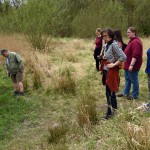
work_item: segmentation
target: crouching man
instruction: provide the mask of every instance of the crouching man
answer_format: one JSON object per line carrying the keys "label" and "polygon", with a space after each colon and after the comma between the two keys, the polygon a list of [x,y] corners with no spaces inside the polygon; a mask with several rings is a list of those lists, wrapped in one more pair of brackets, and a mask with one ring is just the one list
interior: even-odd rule
{"label": "crouching man", "polygon": [[14,52],[10,52],[10,51],[6,49],[2,49],[0,52],[2,56],[4,56],[6,59],[5,60],[8,73],[11,77],[13,83],[14,89],[14,95],[18,95],[23,96],[24,94],[24,88],[22,80],[23,82],[23,72],[24,66],[22,58],[18,54]]}

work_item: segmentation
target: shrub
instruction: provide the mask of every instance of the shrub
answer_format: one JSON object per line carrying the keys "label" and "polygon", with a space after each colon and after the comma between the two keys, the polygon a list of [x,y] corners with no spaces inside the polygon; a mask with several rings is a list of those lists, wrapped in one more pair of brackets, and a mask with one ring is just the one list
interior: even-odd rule
{"label": "shrub", "polygon": [[44,50],[45,52],[48,47],[49,40],[48,36],[44,35],[39,32],[34,32],[32,33],[31,33],[26,36],[27,38],[27,39],[32,46],[34,48],[38,50],[43,52]]}
{"label": "shrub", "polygon": [[41,66],[40,66],[38,58],[35,52],[34,51],[30,51],[31,55],[25,54],[25,65],[26,63],[25,68],[25,89],[28,90],[29,88],[30,87],[34,87],[32,88],[37,89],[41,87],[42,87],[42,75]]}
{"label": "shrub", "polygon": [[60,123],[62,124],[58,124],[53,127],[52,127],[48,129],[49,133],[47,140],[49,144],[52,143],[58,143],[62,138],[63,142],[65,140],[65,136],[68,131],[68,126],[66,124]]}
{"label": "shrub", "polygon": [[78,109],[77,118],[78,124],[82,127],[86,126],[90,127],[91,125],[96,124],[97,120],[96,105],[95,101],[97,100],[92,96],[90,94],[89,96],[87,92],[85,96],[84,94],[81,98],[83,99],[78,103],[77,108]]}
{"label": "shrub", "polygon": [[66,68],[60,70],[58,77],[53,79],[54,85],[54,90],[58,92],[72,92],[74,93],[76,88],[76,84],[75,79],[71,72],[70,68],[66,67]]}

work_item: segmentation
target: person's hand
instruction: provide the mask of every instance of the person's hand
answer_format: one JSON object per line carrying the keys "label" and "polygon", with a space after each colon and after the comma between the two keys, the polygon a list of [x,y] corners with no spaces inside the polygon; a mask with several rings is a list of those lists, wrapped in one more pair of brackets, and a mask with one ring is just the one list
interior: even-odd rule
{"label": "person's hand", "polygon": [[131,71],[133,70],[133,66],[130,65],[128,70]]}
{"label": "person's hand", "polygon": [[103,57],[101,58],[105,60],[107,58],[105,56],[101,56]]}
{"label": "person's hand", "polygon": [[103,56],[101,55],[98,56],[99,59],[103,59]]}
{"label": "person's hand", "polygon": [[98,55],[97,58],[100,59],[100,55]]}
{"label": "person's hand", "polygon": [[111,68],[115,67],[115,64],[113,63],[108,64],[106,66],[107,68]]}

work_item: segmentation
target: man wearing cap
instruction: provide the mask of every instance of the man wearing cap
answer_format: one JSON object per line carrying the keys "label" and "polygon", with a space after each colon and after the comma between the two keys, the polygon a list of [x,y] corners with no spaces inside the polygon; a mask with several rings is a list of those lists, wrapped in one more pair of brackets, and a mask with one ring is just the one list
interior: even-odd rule
{"label": "man wearing cap", "polygon": [[6,49],[2,49],[1,51],[1,55],[5,57],[6,59],[6,67],[8,71],[8,74],[10,74],[13,84],[14,88],[14,95],[18,95],[23,96],[24,94],[24,88],[22,80],[23,80],[23,71],[24,67],[22,58],[18,54],[14,52],[10,52],[10,51]]}

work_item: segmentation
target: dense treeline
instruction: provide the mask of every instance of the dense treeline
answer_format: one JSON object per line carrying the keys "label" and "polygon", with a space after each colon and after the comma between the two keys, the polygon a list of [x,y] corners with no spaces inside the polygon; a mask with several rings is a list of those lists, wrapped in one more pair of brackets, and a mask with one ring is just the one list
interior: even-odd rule
{"label": "dense treeline", "polygon": [[94,32],[95,32],[95,28],[99,27],[104,28],[108,27],[117,28],[121,29],[122,31],[126,31],[127,27],[132,26],[136,26],[140,34],[146,36],[150,35],[150,14],[149,16],[150,1],[148,0],[91,0],[58,0],[60,1],[52,0],[31,0],[25,1],[21,0],[19,4],[19,0],[13,1],[13,5],[9,3],[10,2],[5,0],[5,3],[0,2],[0,32],[14,33],[12,32],[30,34],[32,38],[32,35],[42,36],[40,35],[66,36],[70,36],[89,37],[93,36]]}

